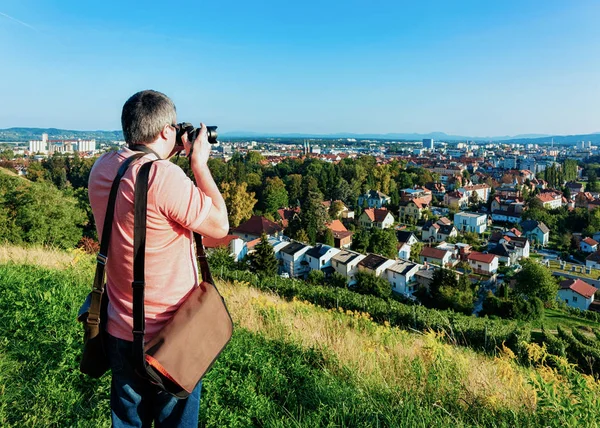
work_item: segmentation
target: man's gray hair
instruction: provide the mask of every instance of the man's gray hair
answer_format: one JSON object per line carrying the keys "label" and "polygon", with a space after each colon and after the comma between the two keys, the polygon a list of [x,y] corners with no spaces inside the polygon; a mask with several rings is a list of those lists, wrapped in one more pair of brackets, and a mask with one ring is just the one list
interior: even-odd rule
{"label": "man's gray hair", "polygon": [[123,107],[121,119],[123,132],[126,143],[130,146],[138,144],[148,144],[154,142],[166,124],[176,124],[176,109],[172,100],[162,93],[152,90],[145,90],[137,93],[130,97],[125,103]]}

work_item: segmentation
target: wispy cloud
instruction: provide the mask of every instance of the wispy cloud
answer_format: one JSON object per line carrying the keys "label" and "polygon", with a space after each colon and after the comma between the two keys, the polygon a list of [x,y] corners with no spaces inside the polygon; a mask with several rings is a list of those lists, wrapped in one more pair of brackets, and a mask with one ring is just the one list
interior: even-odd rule
{"label": "wispy cloud", "polygon": [[1,15],[22,25],[35,31],[39,31],[36,28],[20,20],[2,12],[0,12],[0,16]]}

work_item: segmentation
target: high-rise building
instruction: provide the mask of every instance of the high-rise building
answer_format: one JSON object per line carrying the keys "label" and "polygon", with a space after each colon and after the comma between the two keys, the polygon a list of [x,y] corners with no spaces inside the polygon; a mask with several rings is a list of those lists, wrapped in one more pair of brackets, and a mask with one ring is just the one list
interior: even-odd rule
{"label": "high-rise building", "polygon": [[423,148],[429,150],[434,150],[434,141],[435,140],[427,138],[429,139],[423,139],[422,142]]}

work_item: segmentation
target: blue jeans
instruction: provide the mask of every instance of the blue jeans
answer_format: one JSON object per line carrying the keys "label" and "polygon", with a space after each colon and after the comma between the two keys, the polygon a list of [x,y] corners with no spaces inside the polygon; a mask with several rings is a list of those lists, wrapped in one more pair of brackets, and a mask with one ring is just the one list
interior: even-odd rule
{"label": "blue jeans", "polygon": [[110,400],[112,427],[151,427],[153,420],[156,427],[197,427],[200,402],[201,382],[194,390],[187,399],[178,399],[156,387],[135,373],[132,354],[133,343],[108,335],[108,354],[112,373],[111,396]]}

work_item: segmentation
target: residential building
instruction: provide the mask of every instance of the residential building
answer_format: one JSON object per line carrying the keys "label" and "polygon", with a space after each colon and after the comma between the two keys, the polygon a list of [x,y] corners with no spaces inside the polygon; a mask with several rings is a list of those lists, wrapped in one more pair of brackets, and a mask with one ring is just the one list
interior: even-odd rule
{"label": "residential building", "polygon": [[429,203],[422,198],[416,198],[406,201],[400,201],[399,206],[399,217],[400,221],[405,222],[410,222],[415,223],[421,219],[423,211],[429,207]]}
{"label": "residential building", "polygon": [[597,288],[580,279],[568,279],[559,283],[558,299],[566,302],[569,306],[583,310],[587,310],[594,301],[594,295],[597,290]]}
{"label": "residential building", "polygon": [[357,265],[359,271],[366,271],[378,277],[380,277],[387,268],[396,262],[379,255],[373,254],[369,254],[361,260]]}
{"label": "residential building", "polygon": [[487,228],[487,214],[464,212],[457,212],[454,217],[454,224],[459,231],[468,232],[474,232],[480,234],[484,233]]}
{"label": "residential building", "polygon": [[586,261],[586,267],[588,267],[596,269],[600,269],[600,251],[597,251],[587,256]]}
{"label": "residential building", "polygon": [[364,210],[362,214],[360,215],[359,220],[360,225],[368,229],[375,227],[380,229],[384,229],[388,228],[392,226],[394,222],[394,218],[392,214],[385,208],[379,209],[375,208],[375,209],[370,208]]}
{"label": "residential building", "polygon": [[556,209],[562,207],[562,194],[555,192],[545,192],[539,194],[535,196],[543,205],[547,209]]}
{"label": "residential building", "polygon": [[325,273],[332,273],[333,269],[331,266],[331,258],[337,254],[341,251],[339,248],[332,247],[322,244],[318,244],[306,252],[306,259],[308,262],[311,270],[322,270],[325,272],[325,268],[329,268],[329,271]]}
{"label": "residential building", "polygon": [[[426,222],[422,228],[422,238],[423,242],[429,242],[429,243],[446,241],[450,238],[458,236],[458,232],[455,226],[451,223],[447,224],[441,219],[434,223],[435,222],[430,221]],[[449,222],[446,218],[445,220]]]}
{"label": "residential building", "polygon": [[488,275],[494,274],[498,268],[498,257],[493,254],[486,254],[478,252],[472,251],[467,257],[467,261],[475,273],[483,274]]}
{"label": "residential building", "polygon": [[467,207],[469,202],[468,197],[465,193],[459,190],[454,190],[456,191],[449,192],[444,195],[444,204],[449,207],[457,210],[459,209],[463,209]]}
{"label": "residential building", "polygon": [[535,245],[535,244],[543,246],[547,245],[549,241],[549,229],[543,222],[539,222],[534,220],[526,220],[521,223],[521,227],[526,237]]}
{"label": "residential building", "polygon": [[304,277],[310,272],[310,267],[305,255],[312,247],[302,243],[294,241],[280,250],[283,271],[288,273],[290,277]]}
{"label": "residential building", "polygon": [[593,239],[589,237],[582,239],[579,246],[581,251],[585,253],[592,253],[598,250],[598,242]]}
{"label": "residential building", "polygon": [[269,220],[264,217],[253,215],[250,219],[244,222],[237,227],[232,229],[232,233],[237,236],[246,241],[250,241],[261,237],[262,233],[264,233],[269,237],[277,237],[282,235],[283,227],[275,222]]}
{"label": "residential building", "polygon": [[402,259],[409,260],[412,246],[419,241],[414,234],[415,233],[404,231],[396,231],[396,235],[398,242],[398,258]]}
{"label": "residential building", "polygon": [[370,190],[365,194],[358,196],[358,206],[363,207],[366,200],[368,208],[381,208],[385,205],[391,203],[391,198],[387,195],[386,195],[381,192],[373,190]]}
{"label": "residential building", "polygon": [[429,263],[438,265],[444,267],[453,266],[452,252],[445,250],[432,247],[424,247],[420,254],[420,262],[423,264]]}
{"label": "residential building", "polygon": [[247,248],[243,240],[234,235],[228,235],[220,239],[217,239],[206,236],[203,237],[203,244],[209,254],[213,250],[222,247],[228,249],[233,259],[237,262],[243,259],[247,252]]}
{"label": "residential building", "polygon": [[489,185],[485,184],[479,184],[475,185],[468,185],[458,189],[461,192],[469,199],[471,198],[473,194],[477,194],[477,200],[483,203],[487,203],[489,197],[489,193],[491,189]]}
{"label": "residential building", "polygon": [[356,281],[354,276],[357,270],[357,264],[366,256],[352,251],[344,249],[335,255],[331,259],[331,264],[337,273],[341,274],[347,278],[348,285],[353,285]]}
{"label": "residential building", "polygon": [[420,270],[420,266],[421,265],[404,260],[394,261],[392,265],[388,266],[385,272],[386,277],[392,286],[392,290],[398,293],[406,295],[412,295],[417,285],[417,279],[414,275]]}

